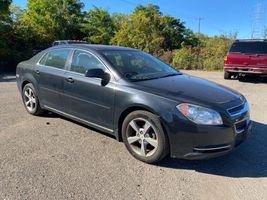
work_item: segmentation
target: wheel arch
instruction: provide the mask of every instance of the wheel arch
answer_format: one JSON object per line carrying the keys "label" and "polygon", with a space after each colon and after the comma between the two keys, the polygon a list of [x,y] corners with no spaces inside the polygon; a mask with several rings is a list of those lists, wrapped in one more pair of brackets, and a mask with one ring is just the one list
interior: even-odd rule
{"label": "wheel arch", "polygon": [[21,91],[23,91],[23,87],[24,88],[26,84],[31,83],[30,81],[26,79],[27,80],[24,80],[21,84]]}
{"label": "wheel arch", "polygon": [[29,73],[27,73],[27,75],[26,73],[21,81],[20,86],[19,86],[21,90],[21,95],[23,91],[23,87],[24,88],[26,84],[30,83],[34,86],[36,94],[39,96],[39,88],[37,82],[37,81],[33,75]]}
{"label": "wheel arch", "polygon": [[37,89],[37,81],[33,75],[34,74],[27,72],[29,73],[25,73],[23,76],[22,81],[21,79],[21,83],[20,87],[22,91],[23,89],[23,88],[26,84],[30,83],[34,85],[33,86]]}
{"label": "wheel arch", "polygon": [[166,134],[168,138],[168,135],[165,128],[164,124],[163,124],[161,119],[159,113],[158,113],[153,109],[147,106],[143,105],[136,104],[138,105],[133,105],[126,108],[120,113],[117,123],[116,132],[116,136],[117,140],[121,142],[122,140],[122,132],[121,134],[122,126],[123,122],[126,117],[131,113],[138,110],[147,111],[152,113],[159,117],[159,118],[161,122],[162,127],[166,133]]}

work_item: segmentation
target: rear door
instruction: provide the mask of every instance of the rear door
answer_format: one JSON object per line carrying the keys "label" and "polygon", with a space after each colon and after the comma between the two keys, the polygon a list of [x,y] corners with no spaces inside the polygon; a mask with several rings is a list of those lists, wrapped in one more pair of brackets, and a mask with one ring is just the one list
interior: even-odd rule
{"label": "rear door", "polygon": [[40,90],[40,99],[42,100],[42,104],[43,104],[48,107],[51,108],[63,111],[65,106],[62,102],[63,86],[63,84],[64,76],[66,72],[65,68],[66,64],[67,61],[70,54],[70,49],[56,49],[48,52],[43,57],[38,64],[36,70],[36,74],[38,74],[38,78],[37,78]]}

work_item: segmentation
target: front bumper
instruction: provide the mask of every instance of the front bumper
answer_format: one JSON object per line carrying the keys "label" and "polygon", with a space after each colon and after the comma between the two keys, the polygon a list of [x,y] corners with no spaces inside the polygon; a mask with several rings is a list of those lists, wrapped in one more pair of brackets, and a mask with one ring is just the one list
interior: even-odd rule
{"label": "front bumper", "polygon": [[225,119],[223,120],[225,121],[224,125],[218,126],[202,126],[193,124],[185,119],[182,119],[180,115],[175,115],[173,120],[181,123],[173,123],[172,127],[168,127],[169,132],[170,152],[171,157],[176,158],[187,159],[191,160],[198,159],[206,159],[223,155],[230,152],[247,139],[251,133],[252,127],[252,123],[249,117],[249,111],[247,110],[242,113],[231,118]]}
{"label": "front bumper", "polygon": [[[193,151],[189,153],[184,155],[183,158],[186,159],[192,160],[199,159],[206,159],[221,156],[228,153],[232,151],[238,146],[246,140],[251,133],[252,125],[251,121],[246,130],[245,130],[241,133],[235,134],[231,142],[226,144],[214,145],[209,145],[197,147],[193,148]],[[211,141],[207,141],[207,144],[211,144],[212,143],[212,139]]]}

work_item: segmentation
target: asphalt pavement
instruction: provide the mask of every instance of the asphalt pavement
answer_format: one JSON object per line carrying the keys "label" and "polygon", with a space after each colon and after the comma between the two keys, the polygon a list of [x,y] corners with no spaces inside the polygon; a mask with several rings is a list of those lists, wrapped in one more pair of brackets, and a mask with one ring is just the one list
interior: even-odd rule
{"label": "asphalt pavement", "polygon": [[0,77],[0,199],[12,200],[25,199],[146,199],[200,199],[207,200],[212,199],[251,200],[267,200],[267,79],[252,78],[239,80],[223,80],[223,72],[211,72],[185,71],[187,73],[219,83],[239,91],[248,99],[253,123],[253,131],[251,137],[232,153],[216,159],[197,161],[188,161],[168,158],[156,165],[148,165],[133,158],[127,151],[123,144],[118,142],[113,138],[96,130],[51,113],[38,117],[29,115],[23,106],[22,101],[17,89],[13,75]]}

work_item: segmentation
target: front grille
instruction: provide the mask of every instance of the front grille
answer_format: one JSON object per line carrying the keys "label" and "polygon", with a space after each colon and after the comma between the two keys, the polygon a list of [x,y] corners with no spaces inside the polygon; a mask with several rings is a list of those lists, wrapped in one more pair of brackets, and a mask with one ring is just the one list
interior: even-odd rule
{"label": "front grille", "polygon": [[229,115],[233,117],[240,116],[248,112],[248,110],[249,110],[247,101],[244,101],[243,103],[234,107],[227,109],[227,111],[229,114]]}
{"label": "front grille", "polygon": [[232,115],[239,113],[244,107],[245,105],[245,103],[241,104],[241,105],[228,109],[228,112]]}
{"label": "front grille", "polygon": [[227,110],[233,121],[234,125],[235,133],[238,134],[242,133],[246,130],[248,123],[249,125],[250,120],[249,113],[249,109],[247,101],[244,101],[243,103],[237,106],[227,109]]}

